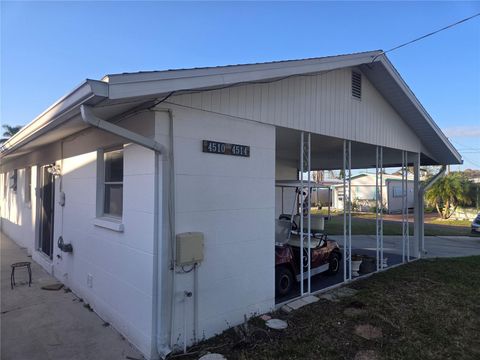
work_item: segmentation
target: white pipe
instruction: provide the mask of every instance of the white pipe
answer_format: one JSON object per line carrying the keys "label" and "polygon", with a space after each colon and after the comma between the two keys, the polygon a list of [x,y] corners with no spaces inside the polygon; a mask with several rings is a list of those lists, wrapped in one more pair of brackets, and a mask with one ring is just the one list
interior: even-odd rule
{"label": "white pipe", "polygon": [[195,345],[198,341],[198,268],[197,270],[198,265],[196,262],[194,265],[194,294],[193,292],[194,300],[194,315],[193,336]]}
{"label": "white pipe", "polygon": [[171,265],[171,285],[172,283],[170,302],[170,327],[169,332],[170,344],[170,348],[173,349],[174,345],[173,331],[175,319],[175,301],[176,283],[175,260],[176,256],[175,235],[175,177],[174,154],[174,131],[173,116],[172,112],[168,110],[169,115],[170,135],[170,160],[169,158],[170,167],[169,180],[170,178],[169,211],[170,229]]}
{"label": "white pipe", "polygon": [[101,119],[94,115],[92,109],[84,104],[80,108],[83,121],[92,126],[116,135],[139,145],[153,150],[155,154],[154,159],[154,223],[153,256],[152,293],[152,318],[151,341],[151,352],[153,357],[158,357],[159,355],[157,340],[158,334],[158,317],[159,299],[158,282],[159,266],[158,253],[159,223],[158,219],[159,213],[159,189],[160,185],[159,176],[159,158],[160,154],[165,153],[165,149],[163,145],[149,138],[143,136]]}
{"label": "white pipe", "polygon": [[83,121],[92,126],[116,135],[132,142],[160,153],[165,153],[165,149],[163,145],[159,143],[154,140],[121,127],[112,123],[99,118],[93,112],[91,107],[84,105],[80,105],[81,113]]}

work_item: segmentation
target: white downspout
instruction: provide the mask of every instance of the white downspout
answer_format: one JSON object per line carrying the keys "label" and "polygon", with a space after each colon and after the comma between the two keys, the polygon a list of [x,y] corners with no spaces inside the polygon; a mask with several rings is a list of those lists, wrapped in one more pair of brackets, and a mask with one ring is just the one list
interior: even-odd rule
{"label": "white downspout", "polygon": [[421,247],[422,255],[426,253],[425,247],[424,234],[424,221],[423,217],[424,209],[424,196],[426,191],[436,182],[442,177],[444,176],[447,168],[446,164],[442,166],[438,173],[428,180],[427,183],[419,188],[419,199],[420,203],[419,210],[422,220],[420,224],[421,230],[420,228],[421,242]]}
{"label": "white downspout", "polygon": [[92,126],[116,135],[125,139],[131,142],[150,149],[154,151],[155,156],[154,173],[154,230],[153,253],[153,261],[152,304],[152,318],[151,351],[152,357],[157,358],[159,357],[158,345],[157,341],[158,335],[158,319],[159,297],[158,285],[159,265],[158,243],[159,235],[159,187],[160,183],[159,178],[159,159],[161,154],[167,153],[164,146],[156,141],[139,134],[133,132],[99,118],[95,115],[90,107],[81,104],[81,114],[83,121]]}

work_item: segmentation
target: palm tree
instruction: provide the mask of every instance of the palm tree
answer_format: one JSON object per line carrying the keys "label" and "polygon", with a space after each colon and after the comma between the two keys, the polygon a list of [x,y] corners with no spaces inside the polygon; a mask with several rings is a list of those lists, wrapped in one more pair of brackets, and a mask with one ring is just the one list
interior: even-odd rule
{"label": "palm tree", "polygon": [[471,203],[471,199],[469,195],[469,190],[471,183],[466,177],[459,173],[449,173],[449,174],[438,180],[427,192],[425,196],[428,203],[435,206],[439,215],[443,219],[448,219],[453,215],[459,205],[467,205]]}
{"label": "palm tree", "polygon": [[4,143],[5,142],[11,137],[17,133],[22,127],[23,126],[18,126],[2,125],[2,128],[5,130],[3,134],[4,137],[0,139],[0,143]]}

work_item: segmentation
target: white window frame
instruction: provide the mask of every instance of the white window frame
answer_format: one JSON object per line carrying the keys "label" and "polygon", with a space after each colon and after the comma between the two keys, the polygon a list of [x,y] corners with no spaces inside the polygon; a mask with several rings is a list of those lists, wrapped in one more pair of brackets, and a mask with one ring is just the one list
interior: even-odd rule
{"label": "white window frame", "polygon": [[[118,223],[121,222],[123,215],[123,204],[122,207],[122,213],[120,216],[113,214],[105,213],[105,185],[110,185],[114,184],[118,185],[122,185],[122,205],[123,203],[123,189],[124,179],[120,182],[105,182],[105,154],[114,151],[121,151],[124,155],[124,148],[121,146],[105,149],[97,149],[97,191],[96,212],[98,221],[95,222],[95,225],[110,228],[108,224],[108,220],[112,220]],[[115,226],[111,230],[123,231],[123,224],[120,228]]]}
{"label": "white window frame", "polygon": [[5,199],[7,198],[8,186],[8,178],[9,180],[8,172],[4,172],[6,173],[3,173],[3,198]]}
{"label": "white window frame", "polygon": [[24,174],[24,200],[26,204],[30,204],[31,202],[31,191],[32,167],[28,165],[25,169]]}

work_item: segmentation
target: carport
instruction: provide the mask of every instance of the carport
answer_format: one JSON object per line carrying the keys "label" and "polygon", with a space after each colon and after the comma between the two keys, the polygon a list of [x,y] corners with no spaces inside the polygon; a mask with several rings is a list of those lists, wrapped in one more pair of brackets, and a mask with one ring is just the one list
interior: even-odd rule
{"label": "carport", "polygon": [[[330,276],[323,273],[312,275],[310,257],[307,266],[300,266],[298,271],[304,276],[303,272],[307,273],[305,280],[295,284],[291,293],[276,297],[276,303],[280,304],[293,298],[321,291],[389,267],[420,258],[420,250],[418,218],[419,201],[418,197],[420,160],[418,155],[402,150],[289,129],[276,127],[276,153],[277,173],[276,181],[297,180],[307,189],[314,186],[311,173],[316,170],[340,170],[343,175],[343,236],[332,237],[338,242],[343,256],[340,270],[335,274]],[[352,227],[351,223],[352,203],[350,177],[354,169],[370,169],[375,171],[376,177],[375,199],[376,205],[376,231],[374,247],[357,244],[352,240]],[[384,196],[381,184],[386,169],[391,167],[400,168],[402,175],[401,185],[402,189],[402,222],[398,225],[402,228],[401,253],[395,252],[390,248],[385,249],[383,239],[383,214]],[[329,216],[311,214],[311,195],[305,199],[308,212],[304,218],[300,217],[300,237],[306,238],[304,242],[300,242],[300,253],[304,254],[304,245],[309,255],[314,230],[311,226],[313,217],[325,217],[325,221],[328,225]],[[415,175],[415,214],[413,226],[414,235],[410,237],[407,202],[407,167],[413,167]],[[368,270],[359,275],[352,266],[352,258],[356,256],[367,257],[376,264],[374,269]],[[283,210],[286,196],[282,188],[280,196]],[[283,211],[276,210],[276,215]],[[280,201],[276,199],[277,208]]]}

